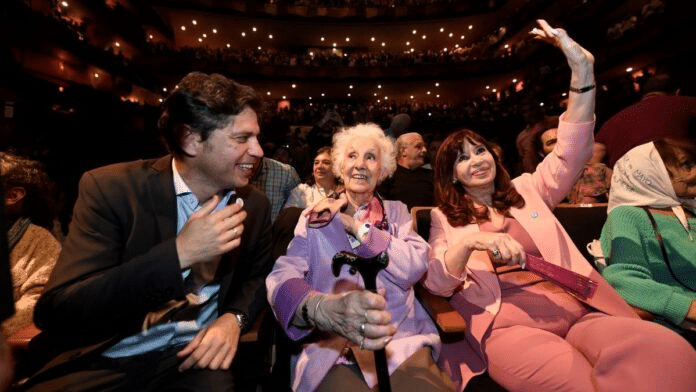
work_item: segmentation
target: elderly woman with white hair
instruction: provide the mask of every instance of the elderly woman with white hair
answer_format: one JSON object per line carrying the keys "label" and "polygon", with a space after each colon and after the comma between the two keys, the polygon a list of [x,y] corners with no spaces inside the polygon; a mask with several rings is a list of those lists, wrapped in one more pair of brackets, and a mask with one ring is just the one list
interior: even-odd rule
{"label": "elderly woman with white hair", "polygon": [[[335,133],[332,151],[333,170],[343,181],[346,190],[336,198],[327,199],[304,211],[297,225],[286,255],[279,258],[267,279],[268,299],[280,324],[291,339],[302,342],[302,351],[291,359],[292,387],[293,391],[368,391],[376,385],[377,377],[372,350],[385,349],[392,388],[401,391],[454,390],[452,381],[434,364],[441,344],[436,328],[414,296],[413,286],[427,270],[429,246],[412,228],[412,221],[406,206],[398,201],[382,200],[375,192],[376,186],[395,171],[395,154],[393,141],[375,124],[360,124]],[[385,250],[389,258],[388,266],[377,274],[378,294],[366,290],[359,274],[352,275],[345,267],[336,278],[332,272],[332,257],[340,251],[348,251],[363,257],[374,257]]]}

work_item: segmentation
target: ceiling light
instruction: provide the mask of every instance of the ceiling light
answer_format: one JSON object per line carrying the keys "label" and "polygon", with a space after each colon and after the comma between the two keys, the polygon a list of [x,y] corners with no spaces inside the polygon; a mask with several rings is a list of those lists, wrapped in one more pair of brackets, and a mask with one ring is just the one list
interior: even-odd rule
{"label": "ceiling light", "polygon": [[440,94],[437,94],[436,97],[439,98],[440,98]]}
{"label": "ceiling light", "polygon": [[414,33],[414,35],[418,32],[414,29],[412,32],[413,35]]}
{"label": "ceiling light", "polygon": [[269,95],[270,97],[271,93],[270,91],[269,91],[267,91],[267,95]]}
{"label": "ceiling light", "polygon": [[63,7],[68,7],[69,5],[66,1],[62,1],[61,4]]}
{"label": "ceiling light", "polygon": [[323,42],[325,39],[326,38],[322,37],[319,39]]}
{"label": "ceiling light", "polygon": [[380,89],[383,87],[380,85],[377,86],[379,90]]}
{"label": "ceiling light", "polygon": [[371,37],[371,41],[374,42],[375,41],[375,37]]}
{"label": "ceiling light", "polygon": [[183,31],[187,30],[186,29],[186,28],[183,24],[181,27],[182,32]]}
{"label": "ceiling light", "polygon": [[153,39],[153,35],[151,33],[149,36],[149,39]]}
{"label": "ceiling light", "polygon": [[414,52],[414,50],[416,49],[412,48],[411,47],[410,52]]}
{"label": "ceiling light", "polygon": [[194,19],[193,21],[192,19],[192,24],[195,25],[197,25],[197,21]]}
{"label": "ceiling light", "polygon": [[256,27],[252,27],[252,31],[255,32],[257,31],[257,28]]}
{"label": "ceiling light", "polygon": [[444,32],[444,28],[441,27],[440,30],[440,32]]}
{"label": "ceiling light", "polygon": [[244,33],[243,31],[241,34],[242,37],[245,37],[246,35],[245,31]]}
{"label": "ceiling light", "polygon": [[492,89],[492,92],[495,92],[493,93],[497,92],[497,89]]}
{"label": "ceiling light", "polygon": [[167,92],[167,88],[165,87],[164,86],[162,90],[164,91],[162,92]]}
{"label": "ceiling light", "polygon": [[449,33],[449,37],[453,37],[453,33]]}
{"label": "ceiling light", "polygon": [[198,38],[198,41],[201,42],[203,41],[202,38]]}
{"label": "ceiling light", "polygon": [[258,46],[257,49],[260,50],[263,48],[260,46]]}
{"label": "ceiling light", "polygon": [[410,43],[408,40],[406,43],[406,46],[409,46],[410,44]]}
{"label": "ceiling light", "polygon": [[473,25],[469,25],[468,28],[470,31],[473,27]]}
{"label": "ceiling light", "polygon": [[213,28],[212,31],[214,34],[217,34],[217,29]]}
{"label": "ceiling light", "polygon": [[353,85],[349,85],[349,89],[353,89]]}
{"label": "ceiling light", "polygon": [[292,86],[291,86],[293,89],[296,88],[296,84],[292,84]]}
{"label": "ceiling light", "polygon": [[435,85],[437,87],[439,87],[439,82],[436,82]]}
{"label": "ceiling light", "polygon": [[461,34],[460,39],[464,40],[462,39],[465,39],[465,37],[466,36],[462,35]]}
{"label": "ceiling light", "polygon": [[348,38],[347,36],[345,40],[347,41],[345,42],[347,42],[351,41],[350,40],[349,36]]}
{"label": "ceiling light", "polygon": [[487,89],[490,89],[490,86],[488,85],[487,84],[485,88]]}
{"label": "ceiling light", "polygon": [[383,48],[385,46],[385,42],[382,42],[381,45]]}
{"label": "ceiling light", "polygon": [[414,99],[414,96],[412,95],[411,94],[410,99]]}
{"label": "ceiling light", "polygon": [[117,41],[116,40],[115,45],[116,47],[120,47],[120,43]]}
{"label": "ceiling light", "polygon": [[203,38],[207,38],[207,34],[203,33],[202,36]]}
{"label": "ceiling light", "polygon": [[505,44],[504,47],[506,49],[510,48],[509,47],[509,44]]}
{"label": "ceiling light", "polygon": [[273,39],[273,35],[271,34],[269,34],[268,37],[269,39]]}
{"label": "ceiling light", "polygon": [[432,93],[429,91],[427,91],[427,95],[430,95]]}
{"label": "ceiling light", "polygon": [[426,35],[424,35],[423,34],[422,39],[426,39]]}
{"label": "ceiling light", "polygon": [[384,99],[387,100],[388,100],[388,96],[385,96]]}
{"label": "ceiling light", "polygon": [[95,78],[99,78],[99,74],[95,72],[94,75]]}
{"label": "ceiling light", "polygon": [[282,99],[285,100],[286,98],[285,94],[284,96],[283,94]]}
{"label": "ceiling light", "polygon": [[227,48],[231,48],[231,44],[227,43],[226,46]]}
{"label": "ceiling light", "polygon": [[349,93],[347,93],[347,96],[349,97],[352,95]]}
{"label": "ceiling light", "polygon": [[544,103],[543,102],[539,102],[541,103],[538,105],[543,107],[544,105]]}
{"label": "ceiling light", "polygon": [[514,77],[512,80],[512,83],[516,83],[517,81],[516,77],[515,79]]}
{"label": "ceiling light", "polygon": [[337,44],[335,42],[332,44],[334,48],[335,46],[336,48]]}
{"label": "ceiling light", "polygon": [[629,73],[633,71],[633,68],[632,67],[628,67],[627,69],[626,67],[626,72]]}
{"label": "ceiling light", "polygon": [[377,93],[372,94],[375,96],[377,96]]}

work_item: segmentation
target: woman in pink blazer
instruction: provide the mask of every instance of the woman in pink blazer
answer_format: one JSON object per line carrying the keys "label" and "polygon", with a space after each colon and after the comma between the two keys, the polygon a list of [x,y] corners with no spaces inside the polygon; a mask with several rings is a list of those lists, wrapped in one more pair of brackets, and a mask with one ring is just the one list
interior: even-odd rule
{"label": "woman in pink blazer", "polygon": [[535,38],[554,44],[562,50],[571,69],[571,85],[567,110],[559,119],[557,147],[539,165],[534,173],[511,179],[486,140],[469,130],[457,131],[444,141],[437,154],[435,171],[437,208],[433,210],[430,238],[431,260],[424,284],[432,293],[451,298],[450,302],[465,318],[468,324],[466,340],[442,346],[440,364],[463,389],[473,376],[488,371],[492,379],[509,391],[696,391],[696,353],[686,341],[666,328],[640,320],[613,288],[595,271],[574,245],[551,211],[566,195],[591,155],[593,140],[595,92],[592,55],[576,43],[561,29],[551,28],[544,20],[538,20],[539,26],[531,31]]}

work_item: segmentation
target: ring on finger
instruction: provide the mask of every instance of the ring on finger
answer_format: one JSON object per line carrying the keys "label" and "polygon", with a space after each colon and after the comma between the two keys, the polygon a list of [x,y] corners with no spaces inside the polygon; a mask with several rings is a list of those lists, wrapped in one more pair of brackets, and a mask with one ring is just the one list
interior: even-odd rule
{"label": "ring on finger", "polygon": [[491,255],[492,254],[495,259],[496,257],[496,259],[501,257],[501,254],[499,250],[497,249],[495,249],[491,251]]}
{"label": "ring on finger", "polygon": [[237,235],[237,229],[236,227],[232,229],[232,237],[236,237]]}
{"label": "ring on finger", "polygon": [[360,349],[364,349],[365,347],[364,345],[365,337],[363,336],[360,342]]}
{"label": "ring on finger", "polygon": [[360,324],[359,331],[359,332],[362,337],[363,335],[363,340],[365,335],[366,324],[364,322]]}

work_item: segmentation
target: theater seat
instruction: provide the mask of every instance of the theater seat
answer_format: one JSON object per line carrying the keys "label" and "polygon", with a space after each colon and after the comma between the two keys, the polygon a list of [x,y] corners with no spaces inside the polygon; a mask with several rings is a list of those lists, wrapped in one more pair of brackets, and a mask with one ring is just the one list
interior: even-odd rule
{"label": "theater seat", "polygon": [[553,211],[554,214],[569,235],[574,244],[589,261],[594,265],[594,258],[587,250],[587,244],[595,239],[599,239],[604,224],[607,218],[607,203],[585,204],[573,205],[575,204],[560,203]]}

